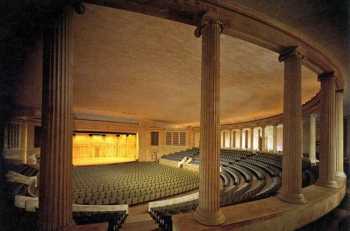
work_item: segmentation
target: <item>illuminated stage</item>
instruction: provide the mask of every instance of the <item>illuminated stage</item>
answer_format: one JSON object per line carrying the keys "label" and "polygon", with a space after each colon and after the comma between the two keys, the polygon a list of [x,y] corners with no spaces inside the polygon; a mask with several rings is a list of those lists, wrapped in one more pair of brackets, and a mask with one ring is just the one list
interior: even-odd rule
{"label": "illuminated stage", "polygon": [[138,159],[138,143],[136,134],[104,134],[88,133],[76,133],[73,137],[73,166],[94,165],[120,163],[135,161]]}

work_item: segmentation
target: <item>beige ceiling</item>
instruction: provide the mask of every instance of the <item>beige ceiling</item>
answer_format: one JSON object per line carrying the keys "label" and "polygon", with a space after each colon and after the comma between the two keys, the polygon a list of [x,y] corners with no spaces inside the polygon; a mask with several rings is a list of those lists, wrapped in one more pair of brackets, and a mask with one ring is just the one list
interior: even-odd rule
{"label": "beige ceiling", "polygon": [[[86,14],[82,15],[75,15],[73,20],[74,36],[74,110],[80,115],[106,116],[120,118],[140,119],[162,121],[177,124],[198,124],[200,107],[201,40],[192,35],[195,27],[179,23],[145,15],[87,4]],[[221,40],[221,122],[237,122],[261,118],[277,114],[282,111],[283,77],[283,64],[278,62],[278,54],[241,40],[222,35]],[[315,73],[303,67],[303,102],[314,96],[320,90]]]}

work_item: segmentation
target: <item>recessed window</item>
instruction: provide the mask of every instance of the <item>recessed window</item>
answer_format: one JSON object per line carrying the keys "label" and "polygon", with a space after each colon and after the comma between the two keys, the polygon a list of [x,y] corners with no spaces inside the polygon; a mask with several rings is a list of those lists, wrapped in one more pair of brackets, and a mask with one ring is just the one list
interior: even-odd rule
{"label": "recessed window", "polygon": [[170,131],[166,133],[166,145],[172,145],[181,146],[185,146],[186,144],[186,132],[182,132],[175,131],[177,132],[170,132]]}
{"label": "recessed window", "polygon": [[154,146],[158,146],[159,144],[159,132],[151,132],[151,145]]}

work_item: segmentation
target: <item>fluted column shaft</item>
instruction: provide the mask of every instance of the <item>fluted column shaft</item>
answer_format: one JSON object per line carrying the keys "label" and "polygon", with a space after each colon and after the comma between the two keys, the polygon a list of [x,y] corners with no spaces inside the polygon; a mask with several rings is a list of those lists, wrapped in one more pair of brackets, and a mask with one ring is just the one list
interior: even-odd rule
{"label": "fluted column shaft", "polygon": [[284,201],[291,203],[306,203],[302,191],[302,116],[301,85],[302,80],[301,77],[302,56],[294,49],[288,49],[287,52],[280,56],[280,61],[284,61],[284,92],[283,115],[283,123],[284,127],[283,132],[283,147],[284,152],[282,166],[282,186],[279,193],[279,198]]}
{"label": "fluted column shaft", "polygon": [[73,225],[72,214],[72,110],[72,99],[71,54],[71,30],[72,8],[66,7],[50,25],[44,33],[43,90],[42,116],[43,138],[41,153],[40,170],[40,189],[39,204],[40,220],[39,222],[40,230],[67,230]]}
{"label": "fluted column shaft", "polygon": [[250,149],[253,150],[254,150],[254,128],[253,127],[249,130],[251,131],[250,136],[250,145],[251,143]]}
{"label": "fluted column shaft", "polygon": [[341,89],[336,91],[336,118],[337,116],[336,123],[337,123],[336,130],[336,175],[341,177],[345,177],[346,176],[344,172],[344,131],[343,100],[343,89]]}
{"label": "fluted column shaft", "polygon": [[232,140],[232,147],[235,148],[236,148],[236,132],[234,129],[232,132],[233,135]]}
{"label": "fluted column shaft", "polygon": [[277,125],[273,125],[273,152],[276,153],[277,153]]}
{"label": "fluted column shaft", "polygon": [[335,78],[333,73],[325,73],[318,76],[321,83],[321,88],[320,101],[321,105],[320,114],[320,130],[322,131],[320,134],[320,155],[319,174],[319,178],[317,184],[323,186],[332,188],[337,186],[337,182],[335,181],[336,167],[336,120],[335,93],[336,87]]}
{"label": "fluted column shaft", "polygon": [[309,129],[310,129],[309,134],[310,139],[309,140],[309,157],[311,164],[316,164],[317,160],[316,155],[316,114],[311,114],[309,119],[310,124]]}
{"label": "fluted column shaft", "polygon": [[241,129],[239,129],[239,149],[243,149],[242,143],[243,145],[243,138],[242,140],[243,136],[242,134],[243,130]]}
{"label": "fluted column shaft", "polygon": [[266,150],[266,145],[265,130],[265,126],[262,126],[262,136],[261,143],[262,141],[261,147],[261,151],[265,152]]}
{"label": "fluted column shaft", "polygon": [[220,181],[219,177],[220,155],[220,94],[220,34],[222,30],[222,26],[218,20],[204,16],[202,25],[199,29],[202,36],[202,69],[201,73],[202,77],[201,84],[201,113],[200,128],[201,132],[200,157],[200,163],[199,172],[200,176],[199,189],[199,204],[197,209],[194,214],[194,218],[200,223],[207,225],[217,225],[223,223],[225,219],[220,209]]}

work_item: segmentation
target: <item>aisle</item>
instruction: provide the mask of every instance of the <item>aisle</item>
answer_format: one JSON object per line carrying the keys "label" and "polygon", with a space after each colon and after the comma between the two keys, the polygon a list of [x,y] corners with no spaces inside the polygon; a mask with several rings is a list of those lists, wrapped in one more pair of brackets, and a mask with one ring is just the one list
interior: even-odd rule
{"label": "aisle", "polygon": [[151,217],[147,211],[147,203],[141,205],[130,207],[128,216],[126,220],[122,226],[121,231],[141,231],[139,230],[146,231],[152,231],[159,230],[157,225]]}

